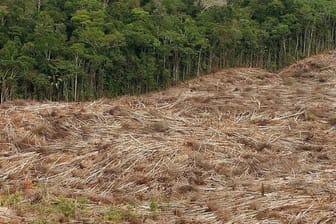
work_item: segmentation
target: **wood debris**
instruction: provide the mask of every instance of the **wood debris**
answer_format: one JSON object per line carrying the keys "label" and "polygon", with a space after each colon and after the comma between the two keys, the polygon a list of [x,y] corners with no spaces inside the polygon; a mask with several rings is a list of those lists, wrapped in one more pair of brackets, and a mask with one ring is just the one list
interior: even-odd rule
{"label": "wood debris", "polygon": [[[335,190],[336,182],[336,142],[335,117],[336,107],[336,52],[307,59],[285,69],[277,74],[258,69],[247,68],[229,69],[185,83],[167,90],[142,96],[122,97],[114,100],[102,99],[94,102],[72,103],[30,102],[25,104],[8,101],[0,107],[0,164],[1,200],[8,191],[15,192],[22,189],[28,192],[26,200],[41,201],[39,191],[46,188],[49,195],[86,196],[91,202],[92,219],[99,220],[101,204],[116,204],[122,206],[132,200],[139,217],[129,217],[127,222],[162,223],[260,223],[265,220],[274,223],[334,223],[336,206]],[[13,216],[17,217],[14,207],[9,210],[2,207],[0,211],[0,221],[5,222]],[[19,220],[32,221],[30,212],[21,211]],[[159,206],[153,202],[149,205],[155,197]],[[155,216],[151,210],[158,210]]]}

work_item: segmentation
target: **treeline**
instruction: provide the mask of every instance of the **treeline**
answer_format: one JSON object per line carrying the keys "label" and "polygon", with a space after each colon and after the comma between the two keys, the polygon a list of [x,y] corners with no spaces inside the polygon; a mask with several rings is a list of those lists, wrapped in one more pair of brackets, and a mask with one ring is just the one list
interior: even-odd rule
{"label": "treeline", "polygon": [[126,94],[136,94],[167,87],[179,81],[202,74],[212,72],[225,67],[242,66],[255,66],[276,69],[303,57],[336,47],[336,0],[230,0],[224,6],[204,5],[202,1],[192,0],[0,0],[0,103],[13,98],[61,100],[70,101],[89,100],[104,96],[111,97]]}

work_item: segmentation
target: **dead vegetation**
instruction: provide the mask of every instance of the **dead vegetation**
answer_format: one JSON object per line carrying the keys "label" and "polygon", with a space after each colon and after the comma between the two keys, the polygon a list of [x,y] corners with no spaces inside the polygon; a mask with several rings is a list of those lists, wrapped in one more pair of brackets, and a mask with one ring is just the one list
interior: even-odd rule
{"label": "dead vegetation", "polygon": [[257,69],[231,69],[190,81],[165,91],[137,97],[123,97],[113,100],[104,99],[85,103],[40,103],[24,101],[7,102],[0,106],[0,223],[198,223],[336,223],[336,153],[336,52],[331,52],[304,60],[276,74]]}

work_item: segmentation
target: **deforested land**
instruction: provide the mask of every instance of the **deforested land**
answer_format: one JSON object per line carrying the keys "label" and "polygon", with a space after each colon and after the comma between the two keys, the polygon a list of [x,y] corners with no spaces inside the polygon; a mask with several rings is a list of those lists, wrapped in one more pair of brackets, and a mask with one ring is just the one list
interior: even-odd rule
{"label": "deforested land", "polygon": [[274,73],[262,69],[246,68],[227,69],[178,84],[166,90],[138,96],[125,96],[115,99],[102,99],[90,102],[38,102],[26,100],[5,101],[0,107],[0,223],[199,223],[320,223],[329,224],[336,223],[336,76],[336,52],[332,51],[306,59]]}

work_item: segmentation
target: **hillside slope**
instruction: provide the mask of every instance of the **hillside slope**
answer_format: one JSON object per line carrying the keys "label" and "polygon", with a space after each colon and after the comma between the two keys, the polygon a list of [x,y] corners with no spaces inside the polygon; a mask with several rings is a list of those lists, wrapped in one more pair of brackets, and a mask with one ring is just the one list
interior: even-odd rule
{"label": "hillside slope", "polygon": [[187,82],[165,91],[137,97],[123,97],[113,100],[104,99],[85,103],[41,103],[24,101],[8,102],[0,106],[0,181],[1,185],[0,206],[0,223],[7,223],[113,223],[314,223],[336,223],[336,153],[336,51],[301,61],[275,74],[263,70],[246,68],[225,70]]}

